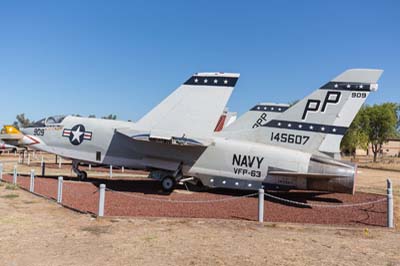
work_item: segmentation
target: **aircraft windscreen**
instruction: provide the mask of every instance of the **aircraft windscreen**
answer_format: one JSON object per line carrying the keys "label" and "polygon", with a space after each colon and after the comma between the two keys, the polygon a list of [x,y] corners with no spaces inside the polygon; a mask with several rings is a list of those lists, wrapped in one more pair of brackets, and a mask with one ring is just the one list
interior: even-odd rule
{"label": "aircraft windscreen", "polygon": [[64,120],[65,116],[59,115],[57,116],[51,116],[47,118],[45,124],[48,125],[59,124]]}
{"label": "aircraft windscreen", "polygon": [[54,125],[59,124],[64,120],[65,116],[61,115],[56,115],[58,116],[51,116],[47,118],[44,118],[35,122],[31,123],[28,127],[44,127],[47,125]]}
{"label": "aircraft windscreen", "polygon": [[44,119],[39,120],[35,122],[32,122],[31,125],[30,123],[28,127],[44,127],[45,125],[45,119],[46,121],[45,117]]}

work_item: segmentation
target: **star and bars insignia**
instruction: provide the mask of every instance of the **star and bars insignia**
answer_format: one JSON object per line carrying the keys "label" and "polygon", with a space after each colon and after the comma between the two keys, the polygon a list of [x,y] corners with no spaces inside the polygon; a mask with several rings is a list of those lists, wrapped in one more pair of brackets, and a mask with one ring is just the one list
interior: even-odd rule
{"label": "star and bars insignia", "polygon": [[64,137],[65,137],[69,138],[70,143],[74,145],[79,145],[85,140],[91,141],[92,137],[92,132],[90,131],[86,131],[85,127],[81,124],[77,124],[79,125],[76,125],[70,129],[64,129],[62,135]]}

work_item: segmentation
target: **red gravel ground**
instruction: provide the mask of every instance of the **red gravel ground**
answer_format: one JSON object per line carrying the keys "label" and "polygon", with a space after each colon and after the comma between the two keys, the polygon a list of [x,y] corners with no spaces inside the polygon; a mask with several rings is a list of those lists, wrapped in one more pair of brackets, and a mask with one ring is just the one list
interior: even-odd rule
{"label": "red gravel ground", "polygon": [[[63,191],[63,205],[87,212],[96,214],[98,206],[98,185],[103,182],[110,190],[106,191],[105,216],[131,216],[154,217],[181,217],[231,219],[257,220],[258,205],[256,197],[240,197],[250,192],[243,192],[220,190],[197,191],[192,193],[186,193],[184,188],[180,188],[170,195],[162,193],[158,181],[146,179],[137,180],[115,179],[110,180],[94,179],[89,179],[90,182],[78,182],[72,180],[64,180]],[[386,226],[386,200],[378,203],[354,207],[330,208],[297,206],[272,200],[266,197],[264,204],[265,221],[272,222],[285,222],[323,224],[374,226]],[[287,193],[271,193],[276,196],[295,201],[312,204],[349,204],[373,201],[381,199],[386,196],[366,193],[358,193],[351,195],[336,193],[329,193],[306,191],[295,191]],[[57,199],[57,179],[48,177],[35,177],[35,192],[49,198]],[[18,176],[18,185],[25,189],[29,189],[29,177],[23,176]],[[4,174],[3,178],[8,182],[12,182],[12,176]],[[215,202],[206,202],[222,199],[227,201]],[[176,201],[191,201],[186,203]]]}

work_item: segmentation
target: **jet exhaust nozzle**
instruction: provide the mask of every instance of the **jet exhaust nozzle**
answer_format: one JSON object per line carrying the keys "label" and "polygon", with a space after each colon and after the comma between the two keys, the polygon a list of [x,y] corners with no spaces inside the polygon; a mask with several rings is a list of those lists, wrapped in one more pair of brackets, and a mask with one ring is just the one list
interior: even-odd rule
{"label": "jet exhaust nozzle", "polygon": [[357,173],[357,165],[347,162],[339,161],[331,159],[321,158],[313,156],[310,160],[309,173],[315,175],[317,178],[307,178],[307,189],[314,190],[321,190],[325,191],[351,194],[355,194],[355,180]]}

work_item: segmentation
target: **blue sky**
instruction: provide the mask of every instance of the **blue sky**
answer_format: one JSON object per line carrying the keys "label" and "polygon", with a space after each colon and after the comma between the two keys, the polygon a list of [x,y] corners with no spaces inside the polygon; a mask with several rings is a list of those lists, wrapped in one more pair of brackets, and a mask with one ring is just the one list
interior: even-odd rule
{"label": "blue sky", "polygon": [[380,82],[380,90],[368,98],[368,103],[400,102],[400,1],[188,1],[72,1],[3,1],[0,10],[0,93],[1,101],[0,124],[13,123],[17,114],[22,113],[35,120],[54,114],[75,114],[103,116],[112,113],[123,119],[137,120],[181,84],[194,72],[212,71],[239,72],[241,77],[229,102],[230,109],[242,113],[260,101],[287,103],[305,96],[318,87],[348,68],[381,68],[385,70]]}

